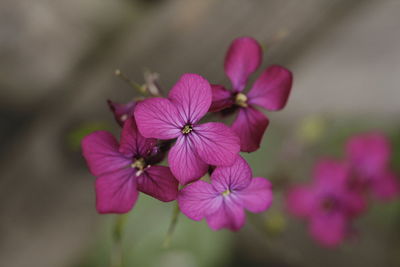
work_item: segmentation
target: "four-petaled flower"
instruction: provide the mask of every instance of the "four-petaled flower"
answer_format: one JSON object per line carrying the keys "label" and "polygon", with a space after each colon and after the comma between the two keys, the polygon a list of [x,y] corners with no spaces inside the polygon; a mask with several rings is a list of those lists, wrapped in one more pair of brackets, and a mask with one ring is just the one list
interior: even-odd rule
{"label": "four-petaled flower", "polygon": [[262,137],[269,123],[268,118],[253,106],[259,106],[271,111],[280,110],[285,106],[292,87],[292,75],[290,71],[280,66],[274,65],[267,68],[255,82],[247,95],[243,93],[249,76],[258,69],[262,60],[262,48],[254,38],[242,37],[233,41],[226,55],[224,69],[232,84],[232,91],[227,90],[223,85],[212,85],[213,101],[210,110],[214,112],[218,111],[227,112],[239,109],[239,113],[232,125],[232,128],[240,138],[241,146],[241,151],[248,152],[252,152],[258,149],[260,145]]}
{"label": "four-petaled flower", "polygon": [[162,166],[153,166],[163,160],[158,157],[157,143],[157,139],[145,139],[137,130],[135,121],[131,116],[124,124],[119,145],[112,134],[106,131],[97,131],[85,137],[82,142],[83,155],[85,158],[92,174],[97,177],[96,182],[96,206],[99,213],[126,213],[131,209],[137,200],[138,190],[165,202],[175,200],[178,192],[178,182],[174,177],[168,167]]}
{"label": "four-petaled flower", "polygon": [[347,159],[352,168],[353,174],[349,181],[351,189],[361,192],[369,191],[377,197],[383,200],[388,200],[399,195],[400,191],[400,184],[395,174],[390,170],[391,150],[391,145],[389,140],[384,134],[376,132],[371,132],[358,135],[352,137],[347,141],[346,148]]}
{"label": "four-petaled flower", "polygon": [[347,183],[349,178],[350,173],[349,166],[345,163],[335,161],[326,159],[321,161],[316,164],[314,172],[314,179],[312,183],[308,185],[301,185],[293,187],[288,193],[286,200],[288,209],[291,213],[308,221],[309,225],[309,230],[314,239],[326,246],[337,246],[349,235],[351,228],[351,219],[358,215],[365,210],[366,204],[361,195],[347,187]]}
{"label": "four-petaled flower", "polygon": [[198,75],[194,74],[184,74],[174,86],[169,93],[168,98],[151,98],[137,103],[134,113],[138,128],[142,135],[148,138],[155,138],[163,140],[177,139],[176,143],[171,149],[168,156],[168,161],[172,172],[181,184],[186,184],[202,177],[208,171],[208,165],[223,166],[227,166],[232,165],[238,155],[240,148],[239,139],[233,131],[227,126],[222,123],[208,122],[210,123],[198,124],[199,120],[207,113],[211,104],[212,95],[210,85],[205,79]]}
{"label": "four-petaled flower", "polygon": [[272,204],[272,198],[271,183],[264,178],[258,177],[252,179],[252,172],[249,166],[245,160],[239,156],[233,165],[228,167],[217,167],[211,175],[211,184],[201,180],[195,182],[187,186],[180,191],[178,197],[179,207],[184,214],[191,219],[199,221],[205,218],[210,227],[214,230],[218,230],[222,228],[227,228],[233,231],[239,230],[245,224],[245,217],[244,208],[255,213],[264,211]]}

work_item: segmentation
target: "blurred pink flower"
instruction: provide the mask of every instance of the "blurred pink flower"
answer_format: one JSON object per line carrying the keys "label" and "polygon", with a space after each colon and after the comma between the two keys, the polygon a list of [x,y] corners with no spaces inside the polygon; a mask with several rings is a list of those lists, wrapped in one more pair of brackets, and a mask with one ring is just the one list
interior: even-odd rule
{"label": "blurred pink flower", "polygon": [[233,231],[239,230],[245,224],[245,216],[244,209],[257,213],[264,211],[272,204],[272,195],[271,184],[267,179],[258,177],[252,179],[252,172],[250,167],[246,161],[239,156],[231,167],[217,167],[211,175],[211,184],[201,180],[193,183],[187,186],[179,192],[178,199],[180,209],[188,218],[199,221],[205,218],[211,229],[216,230],[223,228],[227,228]]}
{"label": "blurred pink flower", "polygon": [[125,121],[126,121],[131,117],[133,116],[133,112],[135,105],[135,101],[131,101],[125,104],[115,103],[117,102],[112,102],[111,100],[107,100],[108,105],[110,109],[113,113],[116,121],[122,127]]}
{"label": "blurred pink flower", "polygon": [[315,167],[314,174],[314,178],[311,184],[295,186],[288,191],[286,198],[287,208],[291,213],[308,221],[310,233],[315,240],[324,245],[332,247],[340,244],[349,235],[351,223],[351,219],[363,212],[366,208],[366,204],[361,195],[347,187],[347,183],[350,173],[347,164],[328,159],[318,161]]}
{"label": "blurred pink flower", "polygon": [[391,150],[391,145],[389,139],[384,134],[377,132],[371,132],[357,135],[352,137],[347,141],[346,148],[347,159],[351,165],[353,171],[353,175],[350,181],[350,185],[352,188],[361,192],[370,191],[378,198],[384,200],[388,200],[398,195],[400,191],[400,186],[399,181],[395,174],[390,170]]}
{"label": "blurred pink flower", "polygon": [[175,200],[178,192],[178,183],[168,167],[154,165],[161,161],[159,158],[155,157],[156,139],[145,139],[137,130],[134,118],[130,118],[125,123],[122,131],[120,145],[110,132],[104,131],[97,131],[85,137],[82,142],[83,155],[86,160],[92,174],[97,177],[95,186],[96,190],[96,205],[99,213],[125,213],[132,209],[137,199],[138,194],[138,190],[162,201],[170,201]]}
{"label": "blurred pink flower", "polygon": [[233,164],[240,150],[239,139],[233,131],[227,126],[222,123],[209,122],[211,123],[198,124],[199,120],[207,113],[211,104],[211,88],[207,80],[196,74],[184,74],[171,90],[167,99],[165,98],[153,98],[144,100],[137,104],[134,112],[138,127],[142,135],[148,138],[157,138],[162,140],[177,139],[176,143],[171,149],[168,156],[168,161],[172,172],[181,184],[186,184],[202,177],[208,171],[208,165],[223,166],[228,166]]}
{"label": "blurred pink flower", "polygon": [[215,111],[229,112],[238,109],[240,110],[232,126],[233,130],[237,133],[241,141],[241,151],[252,152],[258,149],[260,145],[262,137],[269,123],[268,118],[253,106],[259,106],[271,111],[280,110],[285,106],[291,90],[292,84],[292,73],[288,70],[280,66],[274,65],[267,68],[254,83],[247,95],[243,93],[247,83],[248,77],[257,70],[261,63],[262,59],[262,49],[258,42],[252,38],[248,37],[234,39],[226,55],[224,69],[232,84],[232,91],[227,90],[223,85],[212,85],[213,99],[210,111],[217,112]]}

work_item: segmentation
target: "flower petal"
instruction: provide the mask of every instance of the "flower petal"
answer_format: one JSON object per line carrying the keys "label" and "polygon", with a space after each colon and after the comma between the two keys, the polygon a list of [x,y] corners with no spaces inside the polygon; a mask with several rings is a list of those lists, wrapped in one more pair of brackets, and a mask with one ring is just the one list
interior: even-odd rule
{"label": "flower petal", "polygon": [[131,160],[120,153],[119,154],[118,147],[119,147],[118,143],[112,134],[106,131],[96,131],[83,138],[82,143],[81,142],[83,155],[91,172],[94,176],[98,176],[106,173],[114,171],[129,165]]}
{"label": "flower petal", "polygon": [[208,165],[199,157],[195,149],[191,139],[186,136],[180,136],[175,144],[171,149],[168,155],[168,162],[172,172],[178,181],[183,185],[198,179],[202,177],[206,173],[208,169]]}
{"label": "flower petal", "polygon": [[347,141],[346,148],[347,156],[350,162],[351,162],[358,173],[369,177],[374,175],[379,174],[386,169],[390,161],[391,149],[390,143],[387,137],[381,133],[378,132],[374,133],[366,133],[354,136]]}
{"label": "flower petal", "polygon": [[241,151],[246,152],[253,152],[257,150],[260,146],[264,133],[269,123],[268,118],[261,112],[251,106],[245,108],[240,108],[239,113],[231,127],[239,137],[241,146]]}
{"label": "flower petal", "polygon": [[239,191],[244,189],[250,185],[252,178],[252,171],[249,165],[241,156],[237,156],[235,162],[231,166],[225,167],[217,167],[213,172],[211,176],[211,180],[213,186],[217,192],[222,193],[228,189],[231,191]]}
{"label": "flower petal", "polygon": [[372,181],[371,187],[372,191],[372,192],[378,199],[386,201],[391,200],[396,197],[399,196],[400,192],[400,184],[399,180],[393,172],[389,171],[386,171],[380,175],[377,175]]}
{"label": "flower petal", "polygon": [[161,201],[167,202],[175,200],[177,196],[178,192],[178,182],[172,174],[169,168],[164,166],[151,166],[144,171],[144,173],[137,178],[137,186],[138,190],[151,196]]}
{"label": "flower petal", "polygon": [[180,210],[188,217],[193,220],[199,221],[203,218],[208,214],[217,211],[222,203],[222,199],[220,196],[209,183],[199,180],[187,186],[180,191],[178,197],[178,202]]}
{"label": "flower petal", "polygon": [[226,55],[224,65],[225,72],[231,81],[234,91],[241,91],[245,88],[249,75],[256,71],[261,63],[262,59],[262,48],[255,39],[248,37],[242,37],[234,40],[231,44]]}
{"label": "flower petal", "polygon": [[274,65],[267,68],[255,82],[248,94],[249,102],[251,104],[257,105],[269,110],[275,111],[284,108],[286,104],[291,90],[293,77],[290,71],[280,66]]}
{"label": "flower petal", "polygon": [[260,177],[256,177],[252,179],[251,178],[251,182],[248,187],[244,188],[244,189],[237,192],[238,196],[239,196],[243,203],[244,208],[252,212],[256,213],[264,211],[269,208],[272,203],[273,196],[272,193],[272,185],[267,179]]}
{"label": "flower petal", "polygon": [[345,203],[345,207],[347,215],[353,218],[358,216],[364,212],[367,208],[367,203],[363,195],[358,192],[354,191],[348,191],[346,195],[343,198],[343,203]]}
{"label": "flower petal", "polygon": [[[245,215],[244,210],[242,206],[238,204],[228,200],[225,198],[220,207],[217,211],[211,214],[206,216],[207,222],[211,229],[215,230],[219,230],[223,228],[227,228],[233,231],[238,231],[244,225],[245,221]],[[224,197],[219,197],[222,198]]]}
{"label": "flower petal", "polygon": [[309,227],[311,235],[320,243],[325,246],[334,247],[340,244],[345,238],[347,233],[348,227],[347,221],[344,215],[338,213],[335,214],[319,214],[315,216],[311,219]]}
{"label": "flower petal", "polygon": [[183,74],[180,79],[169,92],[169,98],[176,106],[179,112],[180,116],[184,119],[184,124],[189,123],[193,124],[200,120],[207,112],[211,106],[212,96],[211,87],[208,81],[201,76],[196,74]]}
{"label": "flower petal", "polygon": [[107,102],[110,109],[113,112],[115,119],[121,127],[122,127],[125,121],[132,116],[133,116],[133,111],[136,103],[135,101],[131,101],[125,104],[121,104],[119,103],[113,102],[109,99]]}
{"label": "flower petal", "polygon": [[231,92],[221,85],[211,85],[212,91],[212,102],[211,106],[209,110],[211,112],[217,112],[229,107],[231,107],[234,103],[232,96],[232,92]]}
{"label": "flower petal", "polygon": [[287,192],[286,197],[286,206],[290,213],[296,216],[305,218],[309,216],[312,212],[315,205],[315,198],[311,188],[307,186],[294,186]]}
{"label": "flower petal", "polygon": [[123,127],[121,138],[119,151],[124,155],[132,157],[137,156],[144,157],[151,153],[152,149],[156,146],[157,140],[152,138],[146,138],[141,135],[138,130],[134,118],[132,117],[126,121]]}
{"label": "flower petal", "polygon": [[344,190],[349,181],[350,170],[348,164],[337,160],[328,158],[324,158],[319,160],[314,166],[313,175],[314,179],[318,185],[322,188],[329,188],[339,190]]}
{"label": "flower petal", "polygon": [[134,113],[135,119],[139,130],[142,135],[147,138],[156,138],[165,140],[168,139],[173,139],[177,137],[181,134],[181,129],[184,125],[183,121],[180,117],[177,109],[172,102],[167,99],[161,98],[151,98],[137,103]]}
{"label": "flower petal", "polygon": [[217,123],[211,122],[195,126],[192,133],[189,137],[192,140],[198,154],[202,160],[208,164],[218,166],[229,166],[233,164],[240,150],[239,139],[232,129],[222,123]]}
{"label": "flower petal", "polygon": [[99,213],[125,213],[131,210],[137,199],[138,193],[136,187],[136,180],[134,177],[134,169],[130,168],[124,168],[114,172],[110,172],[101,176],[96,179],[96,207]]}

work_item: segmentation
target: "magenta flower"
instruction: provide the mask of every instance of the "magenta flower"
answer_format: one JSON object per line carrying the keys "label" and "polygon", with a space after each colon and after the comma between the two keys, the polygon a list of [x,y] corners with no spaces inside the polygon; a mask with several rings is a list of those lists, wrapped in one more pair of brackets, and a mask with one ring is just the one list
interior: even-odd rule
{"label": "magenta flower", "polygon": [[264,211],[272,204],[272,196],[271,183],[264,178],[257,177],[253,179],[251,168],[243,158],[239,156],[233,165],[228,167],[217,167],[211,175],[211,184],[201,180],[195,182],[187,186],[180,191],[178,197],[178,203],[181,211],[188,217],[193,220],[199,221],[205,218],[211,229],[216,230],[223,228],[227,228],[233,231],[239,230],[245,224],[245,216],[244,209],[257,213]]}
{"label": "magenta flower", "polygon": [[314,172],[314,179],[312,183],[308,185],[294,186],[287,194],[286,202],[288,209],[291,213],[308,221],[310,233],[315,240],[326,246],[337,246],[349,235],[351,223],[351,219],[358,215],[365,210],[366,204],[361,195],[353,191],[348,189],[347,184],[350,172],[349,168],[346,163],[337,162],[333,160],[323,160],[317,163]]}
{"label": "magenta flower", "polygon": [[227,166],[232,165],[240,150],[239,139],[231,129],[224,124],[211,122],[210,123],[198,124],[199,120],[206,114],[211,104],[211,88],[208,82],[200,76],[195,74],[184,74],[174,86],[169,93],[168,99],[164,98],[153,98],[142,101],[138,103],[135,109],[135,116],[138,127],[142,135],[148,138],[157,138],[163,140],[173,139],[178,138],[175,144],[171,149],[168,156],[168,161],[172,172],[181,184],[186,184],[203,176],[208,171],[208,165],[223,166]]}
{"label": "magenta flower", "polygon": [[369,190],[377,197],[383,200],[391,199],[399,194],[400,190],[400,186],[399,181],[394,173],[390,170],[391,150],[391,144],[387,137],[381,133],[376,132],[374,133],[367,133],[354,136],[348,140],[346,146],[347,158],[352,167],[353,173],[350,186],[354,189],[362,192]]}
{"label": "magenta flower", "polygon": [[241,151],[248,152],[253,152],[259,148],[264,133],[269,123],[268,118],[261,112],[254,107],[259,106],[272,111],[279,110],[285,107],[292,85],[292,75],[290,71],[280,66],[274,65],[267,68],[255,82],[250,90],[247,94],[243,93],[249,76],[258,69],[262,60],[262,48],[254,38],[242,37],[233,41],[226,55],[224,69],[232,84],[233,91],[226,90],[224,86],[220,85],[213,85],[212,89],[213,95],[213,101],[210,110],[214,112],[221,111],[225,113],[239,109],[239,112],[232,126],[233,129],[240,138],[241,144]]}
{"label": "magenta flower", "polygon": [[117,102],[112,102],[111,100],[107,100],[108,105],[110,109],[113,113],[116,121],[122,127],[125,121],[127,120],[133,115],[133,111],[135,106],[135,101],[131,101],[125,104],[115,103]]}
{"label": "magenta flower", "polygon": [[122,132],[120,145],[116,140],[108,131],[97,131],[85,137],[82,142],[83,155],[86,160],[92,174],[97,177],[95,186],[96,190],[96,205],[99,213],[126,213],[131,209],[137,200],[138,190],[165,202],[175,200],[178,192],[178,183],[167,166],[153,166],[160,162],[155,139],[147,139],[140,135],[136,127],[135,120],[132,117],[125,122]]}

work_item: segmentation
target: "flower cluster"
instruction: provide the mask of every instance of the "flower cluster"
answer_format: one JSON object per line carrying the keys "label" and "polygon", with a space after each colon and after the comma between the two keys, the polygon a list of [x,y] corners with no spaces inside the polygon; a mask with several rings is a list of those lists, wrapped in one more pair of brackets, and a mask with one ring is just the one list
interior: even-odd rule
{"label": "flower cluster", "polygon": [[[269,110],[279,110],[285,106],[292,85],[292,74],[287,70],[278,66],[272,66],[266,69],[256,81],[246,96],[244,91],[249,75],[261,65],[262,53],[260,45],[252,38],[245,37],[236,39],[230,47],[225,60],[225,71],[232,83],[233,90],[229,91],[220,85],[212,85],[202,76],[195,74],[183,74],[165,97],[161,97],[157,87],[147,91],[154,96],[143,100],[120,104],[109,101],[109,105],[117,121],[122,127],[122,134],[119,142],[107,131],[97,131],[85,137],[82,142],[83,155],[92,174],[96,177],[96,196],[97,210],[101,213],[125,213],[132,209],[140,191],[164,202],[177,200],[180,210],[188,217],[194,220],[200,220],[204,218],[212,229],[228,228],[233,231],[239,230],[245,223],[245,209],[254,213],[265,211],[272,202],[271,184],[267,179],[259,177],[253,178],[250,166],[240,155],[239,151],[254,152],[259,146],[264,132],[268,124],[268,118],[254,107],[259,106]],[[205,122],[201,121],[207,113],[219,112],[229,114],[236,110],[240,111],[231,127],[220,122]],[[159,166],[166,157],[168,166]],[[210,174],[209,182],[204,181],[206,173]]]}
{"label": "flower cluster", "polygon": [[293,214],[308,221],[310,233],[315,240],[324,245],[333,247],[338,245],[353,232],[352,221],[366,210],[369,196],[371,194],[382,200],[388,200],[400,195],[400,184],[394,173],[390,170],[391,150],[390,142],[384,134],[378,133],[366,133],[351,137],[346,144],[346,154],[344,160],[323,159],[316,163],[312,183],[292,187],[287,193],[286,203],[289,211]]}

